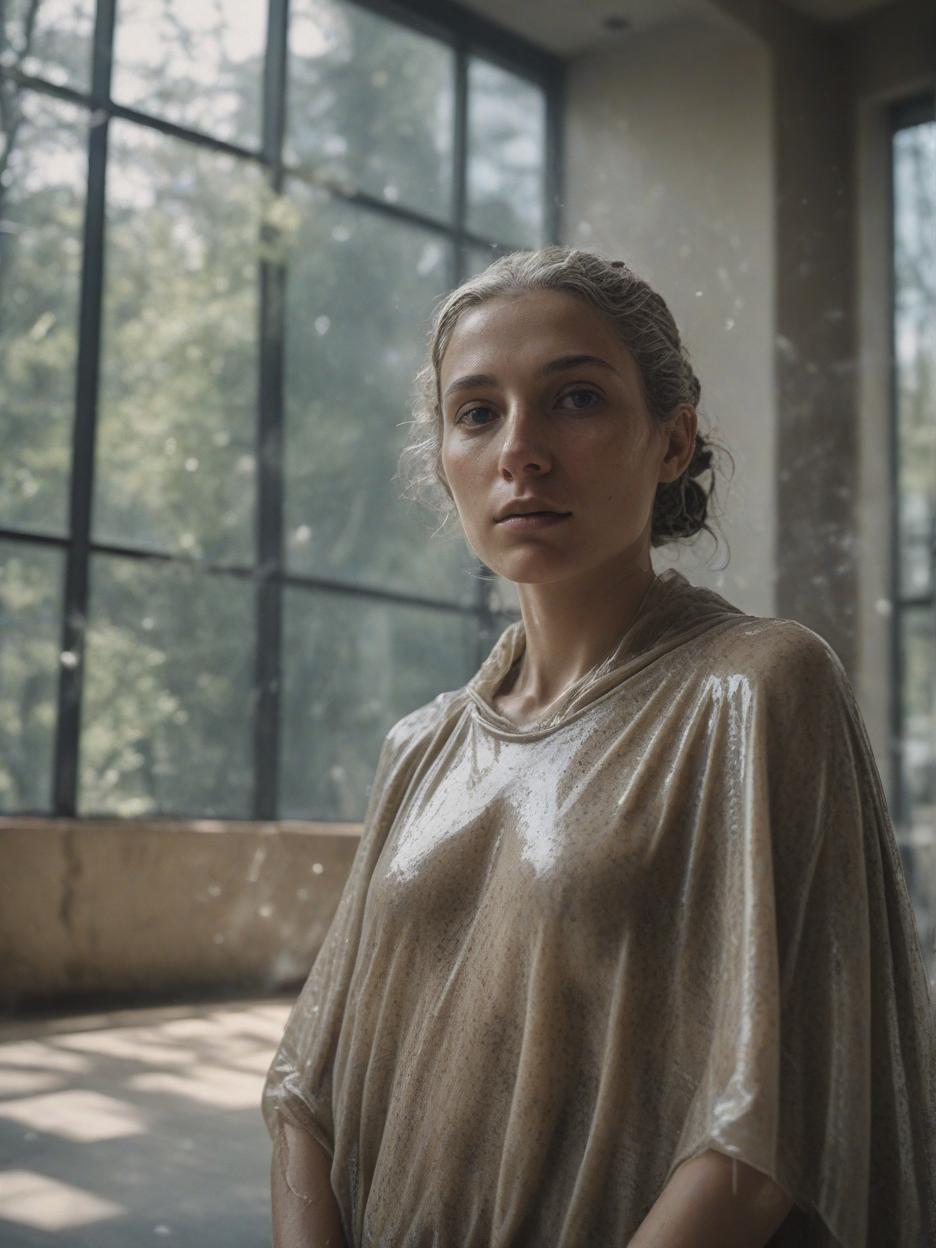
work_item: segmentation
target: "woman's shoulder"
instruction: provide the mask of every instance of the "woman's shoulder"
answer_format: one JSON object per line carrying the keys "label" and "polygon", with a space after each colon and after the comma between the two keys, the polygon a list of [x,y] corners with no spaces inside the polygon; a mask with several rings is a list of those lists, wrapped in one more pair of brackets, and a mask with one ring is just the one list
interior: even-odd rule
{"label": "woman's shoulder", "polygon": [[722,674],[741,675],[753,683],[771,685],[779,682],[788,687],[792,684],[808,686],[814,683],[839,683],[848,680],[841,659],[828,641],[806,625],[789,618],[740,615],[711,639],[710,663]]}
{"label": "woman's shoulder", "polygon": [[455,714],[463,701],[467,700],[464,688],[453,690],[443,691],[425,703],[408,712],[395,722],[387,731],[385,741],[396,750],[407,748],[432,738],[441,726]]}

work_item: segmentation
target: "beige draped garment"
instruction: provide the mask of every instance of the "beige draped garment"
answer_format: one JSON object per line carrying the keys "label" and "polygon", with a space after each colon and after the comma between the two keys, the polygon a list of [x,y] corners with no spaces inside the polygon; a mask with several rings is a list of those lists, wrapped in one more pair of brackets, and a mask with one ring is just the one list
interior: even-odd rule
{"label": "beige draped garment", "polygon": [[792,620],[751,616],[671,568],[657,578],[611,669],[592,685],[582,678],[537,726],[518,727],[496,711],[490,699],[525,648],[522,620],[508,625],[471,681],[402,717],[385,737],[353,866],[327,936],[289,1017],[264,1085],[261,1112],[272,1137],[280,1114],[311,1133],[332,1157],[331,1179],[349,1248],[624,1248],[680,1162],[711,1148],[770,1175],[796,1202],[770,1243],[775,1248],[924,1248],[936,1244],[936,1050],[932,993],[880,778],[851,685],[835,652],[818,634]]}

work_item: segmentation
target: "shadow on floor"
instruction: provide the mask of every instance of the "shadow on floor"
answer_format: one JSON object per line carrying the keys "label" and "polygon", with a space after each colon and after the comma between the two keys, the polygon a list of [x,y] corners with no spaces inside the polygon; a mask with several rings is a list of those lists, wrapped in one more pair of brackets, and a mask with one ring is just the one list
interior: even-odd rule
{"label": "shadow on floor", "polygon": [[269,1193],[270,1142],[259,1109],[261,1088],[296,994],[288,998],[124,1010],[0,1024],[0,1248],[269,1248],[271,1241]]}

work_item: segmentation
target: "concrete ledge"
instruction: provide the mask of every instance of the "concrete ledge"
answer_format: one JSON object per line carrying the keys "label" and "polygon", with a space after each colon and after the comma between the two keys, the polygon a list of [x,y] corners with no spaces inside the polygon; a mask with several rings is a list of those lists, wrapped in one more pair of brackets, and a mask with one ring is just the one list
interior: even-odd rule
{"label": "concrete ledge", "polygon": [[361,824],[289,822],[264,823],[205,820],[117,820],[0,817],[0,1010],[175,1001],[194,995],[291,992],[303,983],[334,913],[359,842]]}

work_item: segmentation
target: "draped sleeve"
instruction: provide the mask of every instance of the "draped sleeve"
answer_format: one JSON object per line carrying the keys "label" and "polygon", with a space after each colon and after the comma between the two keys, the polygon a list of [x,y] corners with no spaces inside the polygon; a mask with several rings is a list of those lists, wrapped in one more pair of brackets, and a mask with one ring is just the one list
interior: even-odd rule
{"label": "draped sleeve", "polygon": [[801,1228],[803,1240],[780,1228],[770,1245],[806,1242],[845,1248],[917,1248],[936,1243],[934,1084],[936,1080],[933,1001],[910,900],[870,741],[840,658],[820,636],[792,621],[773,621],[762,646],[748,646],[758,657],[722,683],[721,703],[714,708],[708,766],[717,829],[700,816],[695,834],[720,849],[718,913],[705,937],[710,943],[705,994],[689,1007],[707,1011],[707,1043],[670,1168],[710,1148],[747,1163],[780,1183],[797,1206],[787,1223]]}
{"label": "draped sleeve", "polygon": [[335,1127],[333,1101],[333,1066],[345,1014],[354,966],[359,953],[363,915],[368,888],[388,832],[405,801],[408,785],[424,752],[423,748],[446,694],[398,721],[385,735],[371,787],[360,840],[338,906],[307,978],[287,1018],[283,1035],[267,1072],[261,1096],[261,1113],[271,1138],[275,1142],[281,1117],[309,1133],[333,1157],[335,1145]]}

